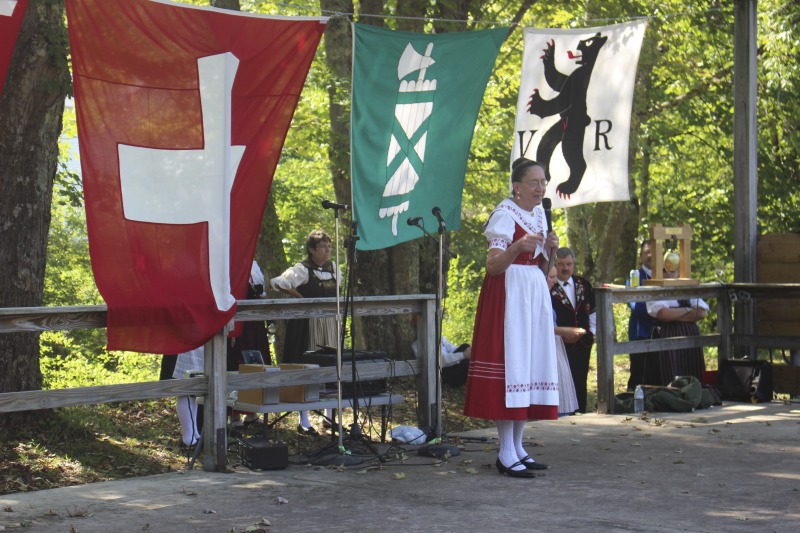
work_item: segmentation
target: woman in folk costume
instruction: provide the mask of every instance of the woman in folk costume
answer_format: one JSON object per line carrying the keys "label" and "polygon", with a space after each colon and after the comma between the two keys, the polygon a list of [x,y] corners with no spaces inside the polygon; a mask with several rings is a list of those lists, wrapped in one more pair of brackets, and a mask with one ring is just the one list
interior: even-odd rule
{"label": "woman in folk costume", "polygon": [[551,231],[548,235],[544,209],[540,206],[547,186],[543,166],[531,160],[520,158],[513,163],[511,178],[512,195],[497,206],[486,223],[485,232],[489,245],[485,277],[480,295],[476,316],[464,411],[467,416],[496,420],[500,446],[496,467],[499,473],[515,477],[534,477],[532,470],[548,468],[544,464],[535,462],[521,445],[526,420],[558,419],[559,391],[551,301],[546,280],[546,270],[549,256],[558,246],[558,236]]}
{"label": "woman in folk costume", "polygon": [[[307,258],[286,270],[281,275],[270,280],[271,287],[298,298],[336,297],[337,279],[341,280],[341,272],[337,264],[331,261],[331,237],[321,229],[310,232],[305,245]],[[294,319],[288,321],[284,343],[282,358],[282,363],[302,363],[304,351],[313,351],[322,346],[337,347],[339,343],[336,317],[323,317],[314,319]],[[298,432],[303,435],[318,435],[317,430],[311,425],[307,411],[301,411]],[[329,410],[328,418],[332,419],[332,415]]]}

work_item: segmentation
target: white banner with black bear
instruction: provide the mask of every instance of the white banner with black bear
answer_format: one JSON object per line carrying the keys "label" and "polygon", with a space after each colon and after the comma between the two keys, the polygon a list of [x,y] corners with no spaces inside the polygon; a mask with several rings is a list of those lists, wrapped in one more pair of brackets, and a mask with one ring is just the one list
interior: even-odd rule
{"label": "white banner with black bear", "polygon": [[512,162],[519,157],[536,160],[545,167],[548,180],[546,197],[552,199],[552,207],[559,208],[594,202],[629,200],[628,161],[630,119],[636,71],[646,23],[642,20],[611,26],[581,29],[524,29],[524,50],[520,91],[518,100]]}

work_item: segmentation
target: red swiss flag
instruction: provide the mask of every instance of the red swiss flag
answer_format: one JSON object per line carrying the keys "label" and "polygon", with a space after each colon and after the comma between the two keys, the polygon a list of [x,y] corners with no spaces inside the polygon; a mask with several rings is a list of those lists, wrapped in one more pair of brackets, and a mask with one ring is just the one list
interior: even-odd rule
{"label": "red swiss flag", "polygon": [[275,167],[301,91],[324,28],[325,19],[268,17],[154,0],[66,0],[72,59],[78,130],[91,259],[97,285],[108,306],[108,349],[159,353],[180,353],[204,344],[232,318],[236,299],[245,295],[258,234]]}
{"label": "red swiss flag", "polygon": [[22,22],[28,5],[28,0],[0,0],[0,94],[2,94],[5,79],[13,54]]}

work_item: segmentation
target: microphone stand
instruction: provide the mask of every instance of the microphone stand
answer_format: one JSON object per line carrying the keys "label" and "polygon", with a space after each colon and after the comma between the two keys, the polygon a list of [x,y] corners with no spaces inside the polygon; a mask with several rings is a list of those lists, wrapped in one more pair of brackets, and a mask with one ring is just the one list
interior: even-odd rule
{"label": "microphone stand", "polygon": [[[341,381],[342,359],[342,316],[340,310],[340,290],[341,282],[338,274],[339,266],[339,210],[348,209],[346,205],[323,201],[322,204],[323,208],[333,208],[335,224],[335,243],[336,269],[335,273],[336,281],[336,308],[337,330],[336,364],[337,386],[337,406],[336,417],[338,428],[338,454],[325,457],[313,463],[339,466],[350,466],[360,464],[362,460],[349,454],[344,447],[342,424],[342,385]],[[348,269],[352,268],[348,264]]]}
{"label": "microphone stand", "polygon": [[[411,224],[411,218],[408,224],[417,226],[429,237],[438,244],[437,265],[437,290],[435,303],[436,311],[435,321],[436,335],[436,399],[437,405],[435,427],[435,438],[429,443],[420,447],[418,451],[419,455],[439,458],[447,456],[455,456],[460,455],[460,449],[455,446],[441,444],[442,436],[442,388],[441,373],[442,369],[441,360],[442,332],[443,309],[442,304],[444,292],[444,273],[446,226],[438,207],[434,207],[432,211],[439,223],[439,240],[432,236],[419,224]],[[451,251],[447,250],[449,256],[455,256]]]}
{"label": "microphone stand", "polygon": [[[359,392],[364,393],[360,388],[360,383],[358,379],[356,349],[352,342],[350,348],[351,376],[351,403],[353,414],[353,422],[350,428],[348,440],[351,446],[357,442],[363,444],[371,454],[381,462],[385,462],[385,458],[378,451],[372,443],[370,438],[362,432],[359,420]],[[357,234],[358,221],[353,221],[351,228],[351,235],[345,239],[345,247],[348,251],[348,268],[347,286],[345,293],[345,308],[343,314],[343,322],[347,325],[347,316],[352,317],[349,324],[350,330],[350,338],[354,340],[356,336],[353,330],[354,302],[353,283],[354,271],[356,263],[356,243],[360,238]],[[341,336],[341,345],[344,346],[345,330]]]}

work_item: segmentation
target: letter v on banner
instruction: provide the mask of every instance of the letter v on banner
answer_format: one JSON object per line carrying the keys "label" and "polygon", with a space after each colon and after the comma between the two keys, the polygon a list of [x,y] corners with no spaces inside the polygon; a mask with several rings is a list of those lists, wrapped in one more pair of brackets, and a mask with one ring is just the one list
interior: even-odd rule
{"label": "letter v on banner", "polygon": [[28,0],[0,0],[0,94],[2,94],[5,80],[13,54],[21,26],[28,4]]}
{"label": "letter v on banner", "polygon": [[327,19],[272,17],[159,1],[67,0],[68,27],[72,54],[77,119],[91,260],[97,286],[108,306],[108,348],[153,353],[182,353],[206,343],[234,316],[236,298],[244,298],[265,205],[285,135]]}

